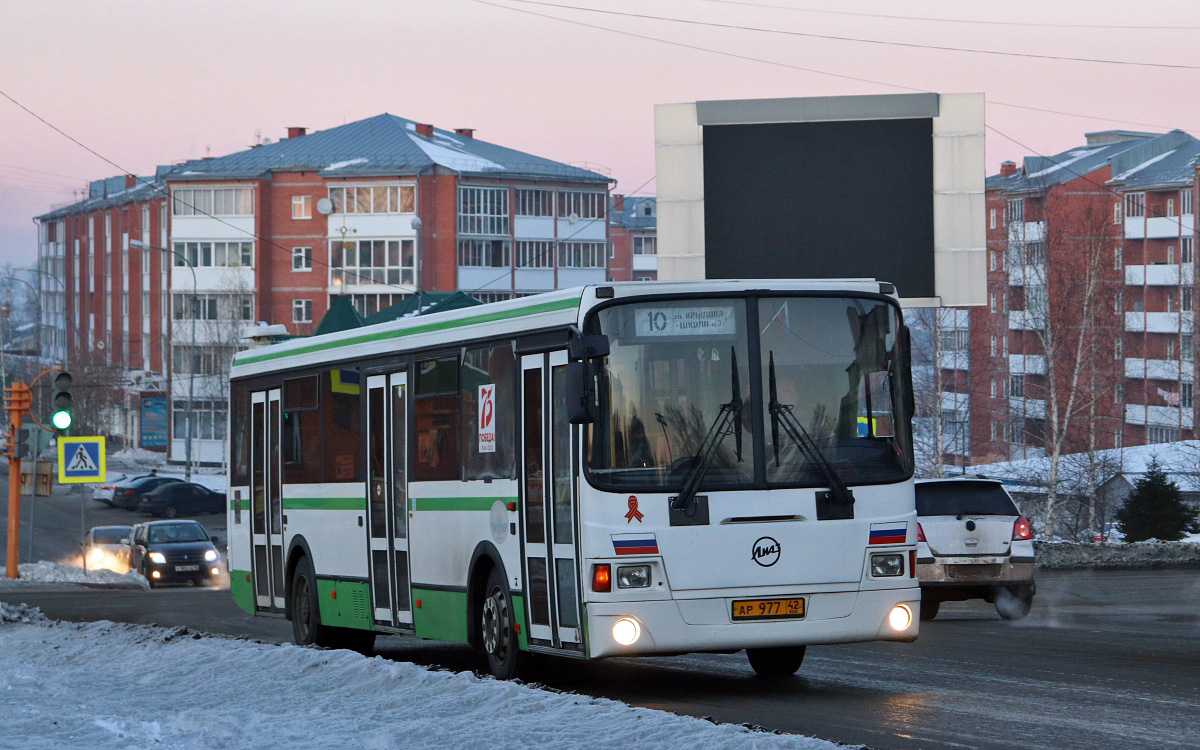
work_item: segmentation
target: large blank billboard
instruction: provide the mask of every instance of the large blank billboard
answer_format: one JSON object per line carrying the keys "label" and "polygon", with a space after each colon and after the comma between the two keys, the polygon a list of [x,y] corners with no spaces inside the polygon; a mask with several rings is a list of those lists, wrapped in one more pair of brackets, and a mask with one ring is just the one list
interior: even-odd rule
{"label": "large blank billboard", "polygon": [[659,279],[734,278],[873,278],[894,283],[909,304],[971,305],[985,301],[983,115],[982,95],[916,95],[729,101],[656,107],[656,153],[658,164]]}

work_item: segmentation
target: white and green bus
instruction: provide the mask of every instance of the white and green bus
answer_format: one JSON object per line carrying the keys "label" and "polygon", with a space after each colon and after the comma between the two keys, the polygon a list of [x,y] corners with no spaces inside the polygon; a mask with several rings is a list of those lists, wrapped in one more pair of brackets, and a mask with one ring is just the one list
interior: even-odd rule
{"label": "white and green bus", "polygon": [[532,652],[579,658],[746,650],[754,671],[778,677],[798,670],[807,645],[916,638],[920,595],[914,572],[916,533],[910,425],[912,402],[907,333],[893,285],[869,280],[780,281],[776,280],[614,284],[586,287],[279,343],[237,354],[231,374],[229,551],[233,599],[251,614],[291,619],[296,642],[369,650],[379,632],[464,643],[480,648],[496,676],[510,677]]}

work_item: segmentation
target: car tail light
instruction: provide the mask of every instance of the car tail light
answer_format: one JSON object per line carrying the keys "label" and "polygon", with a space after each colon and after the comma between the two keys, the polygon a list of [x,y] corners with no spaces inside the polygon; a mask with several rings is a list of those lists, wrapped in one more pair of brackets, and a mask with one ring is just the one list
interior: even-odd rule
{"label": "car tail light", "polygon": [[917,542],[927,542],[921,526],[918,522],[918,529]]}
{"label": "car tail light", "polygon": [[1032,534],[1031,527],[1028,521],[1024,516],[1021,516],[1015,521],[1013,531],[1012,540],[1028,540],[1032,538]]}
{"label": "car tail light", "polygon": [[611,568],[609,564],[595,564],[593,568],[592,590],[596,592],[610,592],[612,589],[611,572]]}

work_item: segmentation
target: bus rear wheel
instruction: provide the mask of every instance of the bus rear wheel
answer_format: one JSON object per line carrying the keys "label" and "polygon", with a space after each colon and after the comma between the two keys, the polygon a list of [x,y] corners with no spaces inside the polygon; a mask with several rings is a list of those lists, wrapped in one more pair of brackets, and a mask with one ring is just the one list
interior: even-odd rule
{"label": "bus rear wheel", "polygon": [[490,571],[479,613],[480,641],[491,674],[497,678],[505,680],[514,678],[522,666],[523,656],[520,651],[518,641],[515,635],[512,602],[506,580],[497,566]]}
{"label": "bus rear wheel", "polygon": [[293,628],[293,640],[297,645],[306,646],[311,645],[329,648],[350,650],[369,656],[374,646],[375,635],[373,631],[328,626],[321,623],[315,574],[311,562],[306,556],[298,561],[294,573],[288,609]]}
{"label": "bus rear wheel", "polygon": [[789,647],[749,648],[746,651],[750,665],[759,676],[767,678],[780,678],[793,675],[800,668],[805,655],[806,645]]}

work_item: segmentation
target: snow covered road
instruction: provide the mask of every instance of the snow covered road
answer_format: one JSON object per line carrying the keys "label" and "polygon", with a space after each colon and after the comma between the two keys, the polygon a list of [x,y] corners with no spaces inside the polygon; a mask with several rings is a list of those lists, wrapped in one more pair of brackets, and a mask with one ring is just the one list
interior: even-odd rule
{"label": "snow covered road", "polygon": [[36,610],[0,602],[0,746],[31,750],[73,748],[357,748],[530,747],[563,748],[794,748],[800,750],[833,750],[834,744],[805,737],[767,734],[615,702],[480,678],[471,673],[433,671],[412,664],[365,657],[346,651],[324,651],[197,634],[187,630],[102,622],[77,624],[45,620]]}

